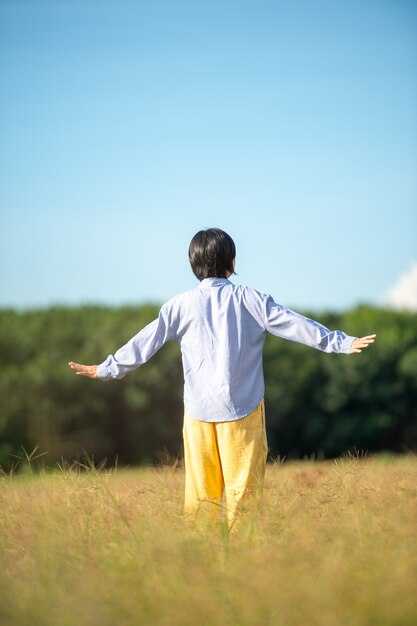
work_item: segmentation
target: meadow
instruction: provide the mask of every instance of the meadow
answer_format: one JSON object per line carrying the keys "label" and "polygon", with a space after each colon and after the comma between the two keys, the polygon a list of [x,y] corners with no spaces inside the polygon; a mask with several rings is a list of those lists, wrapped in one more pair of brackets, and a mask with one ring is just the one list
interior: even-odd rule
{"label": "meadow", "polygon": [[336,460],[276,462],[268,466],[261,510],[245,519],[236,533],[228,535],[223,526],[209,527],[203,523],[189,524],[182,515],[184,472],[179,464],[140,469],[95,467],[91,462],[69,466],[65,463],[36,472],[29,461],[25,473],[3,472],[0,481],[0,625],[7,626],[161,625],[284,626],[415,626],[417,622],[417,457],[413,455],[369,457],[350,454]]}

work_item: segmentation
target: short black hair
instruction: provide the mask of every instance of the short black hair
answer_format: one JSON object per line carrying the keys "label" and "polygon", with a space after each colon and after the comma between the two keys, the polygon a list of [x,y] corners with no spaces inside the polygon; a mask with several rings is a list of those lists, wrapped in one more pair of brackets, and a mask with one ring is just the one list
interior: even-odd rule
{"label": "short black hair", "polygon": [[195,275],[200,281],[206,278],[215,277],[221,277],[226,278],[227,272],[234,273],[233,262],[236,255],[236,250],[235,245],[231,237],[225,232],[218,228],[210,228],[196,233],[190,242],[189,251],[189,260],[193,271]]}

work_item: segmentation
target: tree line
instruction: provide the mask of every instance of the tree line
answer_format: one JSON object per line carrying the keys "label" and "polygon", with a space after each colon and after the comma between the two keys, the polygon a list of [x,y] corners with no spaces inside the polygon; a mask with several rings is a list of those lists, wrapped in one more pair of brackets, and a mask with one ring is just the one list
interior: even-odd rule
{"label": "tree line", "polygon": [[[121,381],[93,381],[75,376],[66,363],[70,360],[89,364],[101,362],[157,316],[159,307],[151,304],[137,307],[109,308],[102,307],[54,308],[32,311],[0,310],[0,466],[7,471],[17,459],[38,445],[45,465],[52,465],[62,460],[80,459],[86,452],[97,461],[106,458],[109,464],[131,465],[146,464],[182,454],[183,378],[180,351],[177,343],[169,342],[144,366],[129,374]],[[373,452],[384,451],[398,452],[417,451],[417,320],[414,314],[360,306],[343,313],[304,314],[320,321],[331,329],[340,329],[357,336],[377,332],[376,343],[360,355],[348,356],[322,353],[317,350],[267,335],[264,353],[267,429],[270,457],[298,458],[313,455],[320,458],[331,458],[350,450]]]}

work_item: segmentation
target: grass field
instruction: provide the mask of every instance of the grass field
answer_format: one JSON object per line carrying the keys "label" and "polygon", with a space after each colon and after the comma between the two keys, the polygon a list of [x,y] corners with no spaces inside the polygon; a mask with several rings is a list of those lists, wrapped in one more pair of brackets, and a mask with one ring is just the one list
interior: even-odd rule
{"label": "grass field", "polygon": [[40,474],[4,475],[0,481],[0,625],[60,625],[64,626],[149,624],[169,626],[208,625],[334,626],[371,625],[415,626],[417,622],[417,457],[365,458],[348,456],[336,461],[276,463],[268,466],[262,508],[256,517],[250,515],[238,532],[229,537],[222,529],[188,525],[182,515],[184,473],[181,468],[90,470],[60,467]]}

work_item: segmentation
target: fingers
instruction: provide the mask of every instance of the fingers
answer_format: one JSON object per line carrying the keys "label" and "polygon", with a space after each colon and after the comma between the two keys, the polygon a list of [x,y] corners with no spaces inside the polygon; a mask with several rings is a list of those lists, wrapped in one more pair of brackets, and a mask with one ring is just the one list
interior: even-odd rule
{"label": "fingers", "polygon": [[360,338],[356,338],[352,343],[350,354],[361,353],[363,349],[367,348],[368,347],[373,343],[374,343],[376,337],[376,333],[371,335],[365,336]]}
{"label": "fingers", "polygon": [[72,370],[74,370],[77,375],[83,376],[91,378],[97,378],[97,366],[95,365],[89,366],[80,364],[73,362],[69,362],[68,364]]}
{"label": "fingers", "polygon": [[359,342],[361,346],[366,347],[373,343],[374,343],[376,335],[374,334],[375,335],[371,335],[360,338],[360,340]]}
{"label": "fingers", "polygon": [[374,339],[362,338],[360,338],[356,343],[355,347],[362,348],[368,347],[368,346],[374,342]]}
{"label": "fingers", "polygon": [[82,372],[84,370],[85,366],[82,365],[77,363],[71,362],[69,362],[69,366],[78,374]]}

